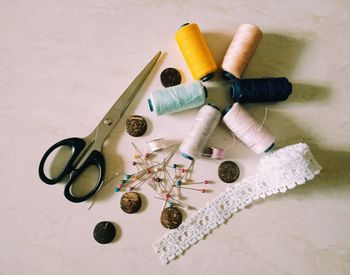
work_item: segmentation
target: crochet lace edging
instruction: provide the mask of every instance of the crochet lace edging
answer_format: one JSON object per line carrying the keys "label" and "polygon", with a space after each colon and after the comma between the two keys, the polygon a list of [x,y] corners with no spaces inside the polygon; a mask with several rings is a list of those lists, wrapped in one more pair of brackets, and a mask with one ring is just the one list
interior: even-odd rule
{"label": "crochet lace edging", "polygon": [[160,254],[160,259],[163,264],[167,264],[179,256],[186,250],[203,238],[213,230],[222,224],[235,213],[244,208],[253,202],[277,193],[283,193],[314,178],[322,169],[311,152],[307,144],[301,143],[285,147],[263,157],[259,163],[259,173],[230,186],[214,200],[206,204],[203,208],[199,210],[187,221],[183,223],[176,229],[166,233],[160,240],[153,245],[155,252]]}

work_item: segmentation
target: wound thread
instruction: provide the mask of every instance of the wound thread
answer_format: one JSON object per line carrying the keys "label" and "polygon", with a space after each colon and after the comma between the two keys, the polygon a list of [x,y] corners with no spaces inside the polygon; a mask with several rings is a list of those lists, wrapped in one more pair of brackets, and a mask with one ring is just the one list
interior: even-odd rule
{"label": "wound thread", "polygon": [[190,70],[192,75],[195,80],[199,80],[206,81],[213,77],[214,72],[217,70],[217,66],[211,52],[203,35],[200,30],[198,24],[193,23],[182,25],[175,35],[175,38],[180,49]]}
{"label": "wound thread", "polygon": [[257,154],[269,151],[273,147],[275,138],[268,130],[267,128],[262,125],[256,120],[238,103],[234,103],[224,116],[223,118],[223,122],[231,131],[237,137]]}
{"label": "wound thread", "polygon": [[251,24],[241,24],[235,34],[231,43],[225,55],[222,63],[223,77],[227,79],[231,80],[235,78],[241,78],[253,55],[262,37],[262,33],[260,29],[256,26]]}
{"label": "wound thread", "polygon": [[152,112],[154,111],[158,116],[166,114],[174,113],[197,107],[203,105],[205,102],[207,94],[206,89],[201,83],[200,81],[196,81],[190,84],[184,84],[170,87],[152,92],[149,100],[148,98],[148,103],[150,111]]}
{"label": "wound thread", "polygon": [[236,79],[232,81],[231,88],[231,93],[232,99],[236,102],[244,103],[265,102],[270,102],[283,101],[287,99],[292,92],[292,85],[287,78],[283,77],[277,78],[267,78],[245,79]]}
{"label": "wound thread", "polygon": [[199,156],[203,155],[203,152],[207,143],[211,137],[220,120],[221,116],[220,111],[216,107],[209,105],[203,105],[197,114],[188,134],[184,139],[181,144],[179,148],[180,151],[185,158],[192,160]]}

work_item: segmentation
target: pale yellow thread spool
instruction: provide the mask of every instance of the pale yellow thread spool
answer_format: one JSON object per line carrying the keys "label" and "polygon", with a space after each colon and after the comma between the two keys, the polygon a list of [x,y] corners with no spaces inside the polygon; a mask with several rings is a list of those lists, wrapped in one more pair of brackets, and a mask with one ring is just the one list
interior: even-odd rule
{"label": "pale yellow thread spool", "polygon": [[203,35],[200,30],[197,24],[192,23],[182,25],[176,33],[175,38],[180,49],[191,72],[194,79],[204,81],[208,80],[213,77],[214,73],[217,69],[217,66],[210,50]]}
{"label": "pale yellow thread spool", "polygon": [[259,43],[262,37],[262,33],[260,29],[256,26],[251,24],[243,24],[239,26],[239,27],[233,38],[233,39],[226,53],[222,63],[223,77],[229,79],[240,78],[243,74]]}

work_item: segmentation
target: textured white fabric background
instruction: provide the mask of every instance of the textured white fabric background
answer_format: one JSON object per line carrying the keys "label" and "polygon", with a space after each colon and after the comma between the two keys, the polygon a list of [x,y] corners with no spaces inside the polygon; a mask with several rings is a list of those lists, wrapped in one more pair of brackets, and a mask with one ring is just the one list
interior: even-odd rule
{"label": "textured white fabric background", "polygon": [[[1,189],[0,274],[8,275],[27,274],[249,274],[349,274],[350,270],[350,190],[349,181],[350,149],[349,99],[350,21],[348,1],[292,1],[284,2],[272,0],[240,1],[65,1],[0,1],[0,63]],[[161,88],[159,77],[161,70],[170,66],[179,68],[185,76],[184,82],[191,82],[192,78],[174,40],[174,32],[183,22],[197,22],[203,31],[216,60],[220,62],[235,30],[242,23],[255,23],[263,30],[264,37],[244,77],[287,76],[294,85],[294,92],[285,103],[246,106],[256,118],[263,118],[265,106],[269,108],[266,125],[276,136],[278,147],[303,141],[308,143],[312,151],[324,169],[321,175],[311,183],[258,203],[240,212],[209,236],[168,266],[162,266],[151,245],[167,231],[158,223],[162,203],[153,198],[154,194],[147,187],[142,190],[145,203],[141,212],[135,215],[124,214],[119,207],[120,194],[114,194],[112,185],[105,188],[91,211],[87,211],[88,203],[72,204],[63,197],[63,185],[49,186],[40,181],[37,174],[38,163],[45,150],[53,143],[63,138],[88,134],[112,104],[151,57],[160,49],[166,53],[126,113],[146,116],[151,124],[146,137],[132,139],[124,132],[122,123],[116,127],[104,149],[108,164],[108,171],[130,171],[133,153],[130,142],[134,141],[142,147],[146,141],[160,137],[182,140],[197,109],[169,116],[157,117],[148,111],[146,100],[152,90]],[[220,182],[216,174],[218,161],[199,160],[193,178],[217,181],[211,186],[212,192],[204,194],[187,192],[188,201],[199,208],[225,190],[226,184]],[[241,179],[256,173],[259,157],[238,142],[227,152],[227,158],[236,161],[241,167]],[[102,219],[117,223],[120,234],[113,244],[101,246],[92,239],[93,226]],[[225,107],[227,87],[217,78],[209,84],[209,99],[221,107]],[[211,145],[227,145],[233,141],[221,125],[211,141]],[[190,217],[194,212],[186,210],[185,216]]]}

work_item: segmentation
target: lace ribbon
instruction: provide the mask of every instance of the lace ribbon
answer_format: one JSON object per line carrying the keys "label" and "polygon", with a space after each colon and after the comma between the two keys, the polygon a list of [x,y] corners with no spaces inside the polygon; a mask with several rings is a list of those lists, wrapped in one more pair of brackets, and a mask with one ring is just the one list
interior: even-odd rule
{"label": "lace ribbon", "polygon": [[226,191],[222,193],[215,199],[207,204],[193,215],[189,220],[181,224],[178,228],[167,233],[157,242],[154,245],[154,250],[160,254],[160,259],[163,264],[167,264],[202,239],[214,229],[223,223],[235,213],[255,201],[280,192],[283,193],[292,188],[314,178],[314,176],[320,173],[321,167],[317,162],[310,150],[307,144],[301,143],[279,149],[274,152],[264,156],[259,163],[259,173],[232,185],[227,187]]}

